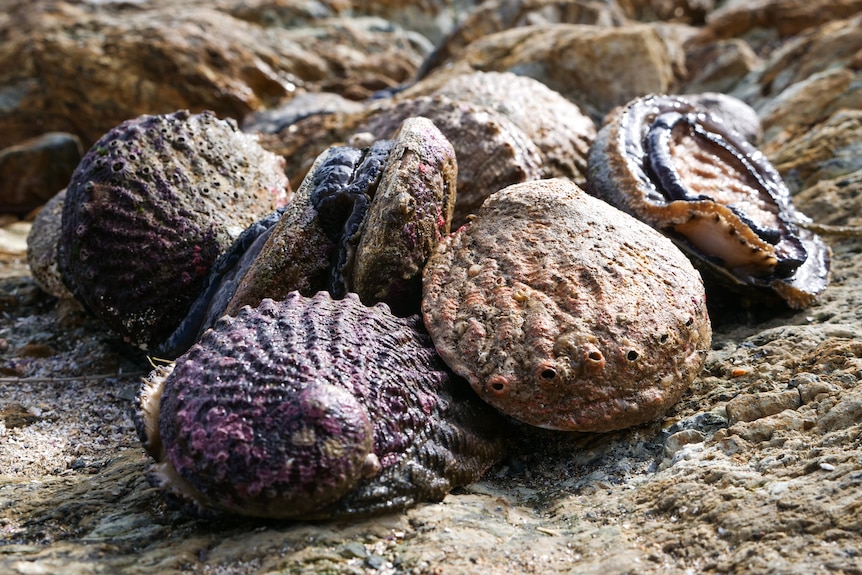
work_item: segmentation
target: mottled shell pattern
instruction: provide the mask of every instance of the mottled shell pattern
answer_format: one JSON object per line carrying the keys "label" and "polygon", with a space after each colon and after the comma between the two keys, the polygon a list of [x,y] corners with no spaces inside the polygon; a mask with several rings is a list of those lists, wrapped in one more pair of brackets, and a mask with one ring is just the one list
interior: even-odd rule
{"label": "mottled shell pattern", "polygon": [[455,199],[457,168],[453,147],[429,119],[418,117],[406,119],[392,141],[380,140],[365,149],[336,145],[320,155],[282,215],[271,216],[240,238],[217,265],[211,284],[192,307],[192,313],[161,349],[170,358],[184,350],[223,314],[233,315],[244,305],[256,306],[264,297],[279,299],[295,290],[309,297],[322,289],[337,297],[356,292],[365,304],[384,302],[399,315],[418,314],[421,295],[421,270],[437,243],[448,233]]}
{"label": "mottled shell pattern", "polygon": [[233,120],[221,120],[209,112],[193,115],[184,110],[172,114],[140,117],[125,122],[108,132],[92,146],[76,169],[67,188],[62,217],[62,229],[59,247],[59,269],[64,281],[76,299],[130,343],[151,348],[165,339],[178,325],[205,284],[214,262],[245,228],[287,201],[287,180],[283,172],[284,160],[260,147],[255,137],[240,132]]}
{"label": "mottled shell pattern", "polygon": [[729,285],[746,287],[776,294],[792,308],[805,308],[829,283],[830,249],[819,237],[796,224],[807,219],[793,207],[788,188],[766,157],[719,117],[685,96],[649,96],[633,101],[609,115],[590,150],[588,190],[597,196],[670,235],[703,271]]}
{"label": "mottled shell pattern", "polygon": [[367,308],[353,293],[338,301],[323,291],[308,299],[293,291],[281,303],[266,298],[257,308],[243,307],[235,317],[225,316],[173,365],[155,370],[138,397],[137,427],[146,448],[156,461],[148,472],[151,481],[200,512],[226,512],[266,518],[318,518],[366,515],[403,509],[418,502],[441,499],[454,487],[474,481],[502,456],[501,420],[490,408],[476,399],[466,382],[451,375],[439,357],[418,316],[398,319],[382,304]]}
{"label": "mottled shell pattern", "polygon": [[437,95],[414,98],[398,101],[375,112],[356,128],[357,133],[369,133],[375,138],[388,138],[407,117],[419,116],[429,118],[452,145],[457,159],[457,195],[451,227],[456,228],[465,222],[468,215],[476,210],[489,194],[510,184],[542,178],[542,154],[534,142],[510,119],[488,107]]}
{"label": "mottled shell pattern", "polygon": [[504,413],[532,425],[560,430],[605,431],[627,427],[652,419],[674,404],[700,371],[712,338],[701,277],[684,255],[668,239],[645,224],[582,191],[570,180],[552,179],[512,185],[490,196],[472,220],[439,245],[424,271],[422,308],[425,323],[443,359],[455,372],[467,378],[479,396]]}

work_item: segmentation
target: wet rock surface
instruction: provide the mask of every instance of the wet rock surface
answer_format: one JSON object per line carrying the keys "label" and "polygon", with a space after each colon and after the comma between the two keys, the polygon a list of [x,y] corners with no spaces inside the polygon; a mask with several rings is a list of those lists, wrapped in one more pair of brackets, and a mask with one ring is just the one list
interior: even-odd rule
{"label": "wet rock surface", "polygon": [[[686,90],[706,83],[692,74],[699,48],[734,41],[742,66],[729,65],[721,89],[752,105],[764,123],[764,150],[788,182],[798,208],[828,230],[822,233],[834,252],[831,283],[816,303],[802,311],[750,309],[738,301],[714,322],[713,343],[703,370],[680,401],[661,418],[632,429],[603,434],[565,433],[519,427],[508,440],[510,456],[478,481],[449,495],[441,502],[369,520],[315,523],[238,520],[219,522],[196,520],[167,507],[143,475],[148,462],[128,414],[141,375],[151,368],[145,357],[130,351],[79,309],[44,293],[32,279],[24,251],[29,222],[0,218],[0,569],[9,573],[483,573],[859,573],[862,544],[862,309],[859,305],[862,247],[858,226],[862,181],[853,151],[861,144],[858,127],[858,2],[766,0],[757,3],[717,2],[700,20],[698,2],[620,2],[624,15],[651,21],[597,28],[571,23],[494,32],[519,41],[491,51],[492,35],[470,39],[445,75],[463,67],[465,54],[480,54],[464,69],[509,70],[541,79],[555,58],[568,58],[558,26],[574,26],[589,36],[640,38],[639,43],[611,42],[578,64],[610,73],[579,76],[586,86],[547,83],[600,121],[600,105],[652,90]],[[40,31],[44,25],[74,28],[79,48],[100,35],[100,20],[122,21],[119,11],[137,14],[123,25],[145,22],[143,11],[164,10],[162,2],[10,2],[1,17],[0,112],[5,148],[54,129],[72,131],[87,145],[118,122],[141,112],[162,113],[193,104],[169,101],[170,109],[138,109],[117,90],[88,100],[95,91],[49,81],[48,66],[29,68],[26,56],[41,48],[58,63],[61,54]],[[286,95],[283,83],[265,81],[260,91],[228,82],[237,67],[207,68],[195,50],[230,45],[223,28],[210,27],[206,42],[188,51],[144,52],[152,64],[179,61],[205,72],[161,74],[177,89],[227,99],[219,114],[240,117]],[[348,2],[287,3],[276,0],[240,3],[224,0],[206,5],[207,19],[232,22],[234,31],[271,29],[291,20],[309,37],[321,17],[358,18]],[[394,42],[374,58],[350,59],[322,40],[316,49],[325,58],[337,53],[359,76],[338,72],[312,85],[338,93],[364,94],[410,77],[359,74],[365,65],[378,72]],[[108,51],[74,53],[86,71],[99,64],[136,74]],[[260,70],[257,53],[235,49],[227,62]],[[76,102],[80,126],[70,126],[55,109]],[[35,113],[20,106],[31,90],[40,91]],[[669,24],[664,4],[681,8],[682,19]],[[116,35],[130,46],[142,46],[142,34]],[[407,58],[417,70],[421,59],[409,47]],[[472,6],[456,2],[462,20]],[[239,4],[252,11],[239,19]],[[152,25],[167,26],[164,13]],[[222,82],[195,84],[194,77]],[[648,72],[657,83],[639,82]],[[560,49],[527,50],[540,44]],[[90,105],[102,115],[87,116]]]}

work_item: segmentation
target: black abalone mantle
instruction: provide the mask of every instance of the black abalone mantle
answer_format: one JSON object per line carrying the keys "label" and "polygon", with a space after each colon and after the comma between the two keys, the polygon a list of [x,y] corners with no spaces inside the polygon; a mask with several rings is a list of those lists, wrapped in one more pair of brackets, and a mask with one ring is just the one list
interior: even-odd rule
{"label": "black abalone mantle", "polygon": [[320,225],[327,237],[338,247],[333,253],[329,271],[327,290],[336,298],[344,297],[349,290],[348,281],[357,239],[357,233],[361,228],[393,143],[389,140],[382,140],[374,143],[371,147],[361,150],[347,146],[332,148],[321,166],[313,173],[311,203],[317,211]]}
{"label": "black abalone mantle", "polygon": [[777,295],[794,309],[808,306],[828,283],[830,252],[823,240],[796,224],[807,219],[794,208],[787,186],[765,156],[719,117],[685,96],[652,96],[636,99],[609,115],[598,135],[589,155],[589,192],[668,234],[708,276],[727,286],[752,288]]}

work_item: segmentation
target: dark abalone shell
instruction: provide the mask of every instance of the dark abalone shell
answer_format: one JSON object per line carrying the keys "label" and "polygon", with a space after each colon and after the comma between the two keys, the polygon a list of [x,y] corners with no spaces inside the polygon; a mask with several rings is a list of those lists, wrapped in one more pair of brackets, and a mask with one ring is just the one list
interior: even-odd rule
{"label": "dark abalone shell", "polygon": [[588,191],[671,236],[707,276],[727,286],[777,296],[793,309],[810,305],[829,283],[830,248],[815,234],[797,225],[808,219],[794,208],[788,189],[767,158],[721,118],[686,97],[650,96],[633,101],[608,116],[590,151]]}
{"label": "dark abalone shell", "polygon": [[208,280],[213,264],[246,227],[287,201],[287,180],[283,172],[284,160],[260,147],[255,137],[240,132],[234,122],[219,119],[210,112],[194,115],[184,110],[172,114],[140,117],[117,126],[94,144],[74,172],[65,197],[59,253],[59,268],[64,281],[77,300],[131,343],[151,348],[165,339],[178,325]]}
{"label": "dark abalone shell", "polygon": [[353,293],[338,301],[323,291],[309,299],[293,292],[279,303],[266,298],[257,308],[245,307],[234,317],[226,316],[170,368],[158,369],[139,393],[136,425],[147,449],[156,460],[149,473],[150,481],[200,510],[274,518],[320,518],[376,514],[442,498],[451,488],[474,481],[502,455],[501,419],[473,394],[466,382],[452,375],[438,356],[418,316],[398,319],[382,304],[366,308]]}

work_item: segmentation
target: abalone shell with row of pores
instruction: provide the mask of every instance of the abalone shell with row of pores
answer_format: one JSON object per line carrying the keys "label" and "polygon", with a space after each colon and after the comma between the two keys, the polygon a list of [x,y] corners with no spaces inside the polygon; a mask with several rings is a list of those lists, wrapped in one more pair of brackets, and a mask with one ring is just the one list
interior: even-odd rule
{"label": "abalone shell with row of pores", "polygon": [[765,156],[717,116],[685,97],[649,96],[632,101],[607,117],[590,151],[588,191],[671,236],[708,278],[750,294],[776,295],[793,308],[805,308],[828,286],[831,253],[827,245],[815,234],[796,224],[808,219],[794,208],[788,188]]}
{"label": "abalone shell with row of pores", "polygon": [[150,481],[198,512],[225,512],[266,518],[319,518],[367,515],[403,509],[418,502],[441,499],[453,488],[476,480],[503,455],[503,423],[495,412],[477,398],[465,381],[452,375],[437,355],[419,317],[397,318],[382,304],[367,308],[353,293],[338,301],[323,291],[308,299],[293,291],[280,303],[267,298],[256,308],[245,306],[233,317],[225,316],[173,365],[155,370],[137,397],[136,427],[146,448],[156,461],[148,472]]}
{"label": "abalone shell with row of pores", "polygon": [[666,237],[634,218],[588,195],[569,180],[555,179],[515,184],[490,196],[472,220],[440,244],[424,270],[422,309],[426,326],[444,360],[457,373],[467,378],[480,396],[502,412],[534,426],[564,430],[605,431],[627,427],[653,418],[675,403],[702,367],[712,337],[702,280],[689,261]]}
{"label": "abalone shell with row of pores", "polygon": [[77,300],[130,343],[151,348],[165,339],[184,317],[191,303],[205,285],[213,263],[250,224],[287,202],[288,192],[283,159],[261,148],[254,136],[240,132],[233,120],[221,120],[210,112],[194,115],[185,110],[166,115],[143,116],[124,122],[101,137],[85,155],[71,178],[64,202],[58,264],[63,280]]}
{"label": "abalone shell with row of pores", "polygon": [[333,147],[319,156],[278,223],[241,279],[223,313],[231,314],[244,305],[255,305],[264,297],[279,298],[296,289],[307,296],[324,289],[337,297],[354,291],[367,305],[383,301],[400,315],[418,314],[421,295],[421,270],[436,245],[449,231],[456,191],[457,167],[454,150],[449,142],[429,119],[415,117],[404,120],[392,141],[380,141],[363,150],[345,146]]}

